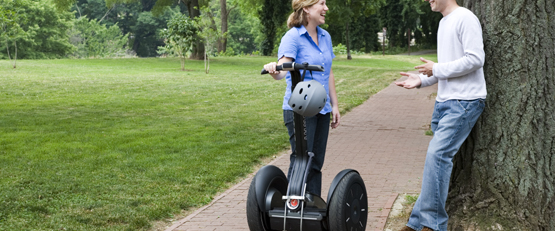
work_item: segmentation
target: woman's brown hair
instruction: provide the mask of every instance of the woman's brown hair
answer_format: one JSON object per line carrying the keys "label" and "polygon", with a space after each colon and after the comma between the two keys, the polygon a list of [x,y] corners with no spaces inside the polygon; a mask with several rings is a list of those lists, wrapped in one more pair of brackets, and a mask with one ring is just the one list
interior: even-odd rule
{"label": "woman's brown hair", "polygon": [[320,1],[318,0],[292,0],[292,5],[293,13],[291,13],[287,21],[288,28],[297,27],[304,25],[306,26],[307,23],[306,14],[303,9],[303,8],[312,6],[316,4]]}

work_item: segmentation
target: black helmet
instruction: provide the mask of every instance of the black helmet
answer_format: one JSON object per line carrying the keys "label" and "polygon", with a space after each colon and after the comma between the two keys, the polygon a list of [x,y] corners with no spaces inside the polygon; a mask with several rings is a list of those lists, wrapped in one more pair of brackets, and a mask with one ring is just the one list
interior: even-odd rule
{"label": "black helmet", "polygon": [[327,93],[325,89],[322,84],[314,80],[298,83],[292,93],[290,98],[288,102],[289,106],[293,109],[293,111],[303,116],[309,117],[318,114],[326,104],[327,97]]}

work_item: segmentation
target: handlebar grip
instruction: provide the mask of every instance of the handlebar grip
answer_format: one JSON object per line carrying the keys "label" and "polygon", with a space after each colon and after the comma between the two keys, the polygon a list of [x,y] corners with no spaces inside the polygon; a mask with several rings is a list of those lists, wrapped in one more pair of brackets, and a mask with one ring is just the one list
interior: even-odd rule
{"label": "handlebar grip", "polygon": [[309,65],[306,63],[298,64],[300,63],[294,63],[294,69],[299,70],[304,69],[310,71],[319,71],[324,72],[325,70],[323,66],[319,65]]}
{"label": "handlebar grip", "polygon": [[[276,68],[277,71],[286,70],[286,71],[297,70],[302,70],[302,69],[310,71],[319,71],[323,72],[325,70],[323,66],[317,65],[309,65],[305,63],[302,64],[291,62],[287,63],[283,63],[282,65],[277,65]],[[264,69],[262,69],[261,74],[267,74],[270,72],[268,72]]]}
{"label": "handlebar grip", "polygon": [[[283,66],[281,65],[277,65],[276,68],[277,71],[279,71],[283,70]],[[262,75],[270,73],[264,69],[262,69],[261,74]]]}

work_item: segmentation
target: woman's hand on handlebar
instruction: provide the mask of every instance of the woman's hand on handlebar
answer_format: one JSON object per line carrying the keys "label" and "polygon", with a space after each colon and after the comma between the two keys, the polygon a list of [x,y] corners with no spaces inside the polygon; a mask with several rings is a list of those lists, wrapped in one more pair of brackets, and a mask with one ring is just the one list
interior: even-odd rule
{"label": "woman's hand on handlebar", "polygon": [[[277,64],[278,65],[276,62],[272,62],[265,65],[264,64],[264,68],[275,80],[279,80],[282,79],[285,75],[286,74],[282,74],[281,71],[277,71],[276,68]],[[285,73],[284,71],[283,73]]]}
{"label": "woman's hand on handlebar", "polygon": [[276,71],[277,62],[276,64],[276,62],[273,62],[269,63],[265,65],[264,64],[264,69],[270,73],[268,74],[279,74],[280,72],[281,71]]}
{"label": "woman's hand on handlebar", "polygon": [[264,69],[269,72],[269,73],[275,80],[279,80],[284,78],[287,72],[285,71],[276,71],[276,66],[287,62],[291,62],[293,61],[291,58],[283,57],[281,58],[280,58],[278,62],[272,62],[265,65],[264,64]]}

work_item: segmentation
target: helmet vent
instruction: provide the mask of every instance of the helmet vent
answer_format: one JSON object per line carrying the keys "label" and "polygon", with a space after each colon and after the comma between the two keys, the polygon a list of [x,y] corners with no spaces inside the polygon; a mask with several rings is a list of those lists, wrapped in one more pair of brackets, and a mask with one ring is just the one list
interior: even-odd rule
{"label": "helmet vent", "polygon": [[309,83],[307,87],[310,88],[311,86]]}
{"label": "helmet vent", "polygon": [[299,91],[299,94],[302,94],[303,90],[303,89],[302,87]]}
{"label": "helmet vent", "polygon": [[307,100],[308,95],[307,94],[304,96],[304,100]]}
{"label": "helmet vent", "polygon": [[293,108],[297,105],[294,104],[290,106],[294,107]]}
{"label": "helmet vent", "polygon": [[302,106],[300,106],[299,109],[300,111],[302,108]]}

